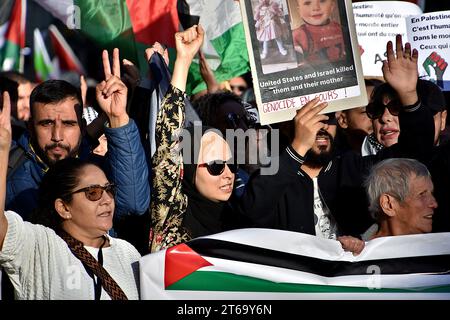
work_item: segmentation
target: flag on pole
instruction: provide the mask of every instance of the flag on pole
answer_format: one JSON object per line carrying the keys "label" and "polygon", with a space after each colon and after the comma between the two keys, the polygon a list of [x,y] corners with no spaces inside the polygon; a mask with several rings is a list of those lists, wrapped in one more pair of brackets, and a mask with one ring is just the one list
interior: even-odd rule
{"label": "flag on pole", "polygon": [[[14,0],[5,0],[0,3],[0,51],[5,41],[5,34],[8,28],[9,24],[9,20],[11,16],[12,9],[14,4]],[[0,52],[0,57],[1,55],[1,50]]]}
{"label": "flag on pole", "polygon": [[59,71],[53,60],[51,60],[41,33],[37,27],[34,31],[34,46],[33,59],[36,76],[37,80],[41,82],[50,79],[59,79]]}
{"label": "flag on pole", "polygon": [[106,1],[90,0],[34,0],[40,5],[64,23],[71,29],[79,30],[96,43],[102,48],[111,49],[118,46],[122,57],[134,62],[143,72],[148,66],[143,50],[157,41],[172,47],[174,46],[174,34],[178,29],[178,19],[176,5],[176,0],[157,1],[151,0],[110,0]]}
{"label": "flag on pole", "polygon": [[5,27],[3,23],[4,41],[0,51],[0,66],[3,71],[15,70],[20,72],[24,72],[24,60],[21,51],[25,46],[25,30],[26,8],[26,0],[16,0],[13,7],[7,27]]}
{"label": "flag on pole", "polygon": [[200,238],[141,258],[140,263],[141,299],[203,299],[210,300],[231,299],[235,300],[248,299],[254,300],[301,299],[450,299],[450,233],[422,234],[380,238],[367,242],[364,251],[357,257],[343,250],[339,242],[310,235],[279,230],[265,229],[240,229]]}
{"label": "flag on pole", "polygon": [[[179,16],[184,29],[196,24],[202,25],[205,30],[205,40],[202,49],[208,63],[214,72],[216,79],[219,83],[237,76],[244,74],[250,70],[248,54],[239,3],[235,1],[211,0],[206,1],[188,0],[178,0]],[[191,66],[187,86],[187,92],[196,93],[207,88],[203,80],[199,70],[199,62],[196,58]]]}
{"label": "flag on pole", "polygon": [[83,66],[77,57],[56,26],[50,25],[48,29],[53,48],[53,51],[58,60],[60,70],[69,71],[73,71],[81,75],[87,74],[86,73]]}

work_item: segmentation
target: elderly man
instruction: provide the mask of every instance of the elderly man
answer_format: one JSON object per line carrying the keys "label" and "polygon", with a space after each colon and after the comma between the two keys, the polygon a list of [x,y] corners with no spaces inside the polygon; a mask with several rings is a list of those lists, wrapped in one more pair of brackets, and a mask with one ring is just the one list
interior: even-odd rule
{"label": "elderly man", "polygon": [[432,231],[432,220],[434,212],[438,205],[433,195],[433,185],[430,174],[425,165],[416,160],[403,158],[394,158],[382,161],[373,167],[365,183],[370,205],[369,209],[373,215],[377,222],[361,237],[365,240],[369,240],[380,237],[413,234],[428,233]]}

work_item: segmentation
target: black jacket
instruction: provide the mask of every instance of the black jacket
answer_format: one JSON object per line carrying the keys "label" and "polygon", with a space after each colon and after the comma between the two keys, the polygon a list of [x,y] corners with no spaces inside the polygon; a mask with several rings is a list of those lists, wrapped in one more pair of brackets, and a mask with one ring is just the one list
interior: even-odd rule
{"label": "black jacket", "polygon": [[[383,159],[394,157],[402,157],[417,158],[421,155],[426,154],[431,148],[434,135],[434,128],[433,119],[428,108],[420,107],[414,111],[402,112],[399,117],[401,132],[398,144],[380,151],[377,155],[363,157],[352,152],[336,157],[325,166],[318,175],[318,184],[323,199],[337,222],[340,234],[352,235],[357,236],[365,231],[373,222],[368,211],[368,204],[363,185],[363,181],[373,164]],[[315,235],[313,200],[313,183],[311,178],[300,168],[305,160],[289,146],[279,157],[279,171],[274,175],[261,175],[257,173],[250,179],[240,203],[242,212],[250,221],[250,226],[279,229],[300,232]]]}
{"label": "black jacket", "polygon": [[433,218],[433,232],[450,232],[450,154],[450,143],[445,143],[447,144],[434,148],[431,154],[431,158],[427,165],[431,173],[434,186],[434,195],[438,204],[438,208],[435,210]]}

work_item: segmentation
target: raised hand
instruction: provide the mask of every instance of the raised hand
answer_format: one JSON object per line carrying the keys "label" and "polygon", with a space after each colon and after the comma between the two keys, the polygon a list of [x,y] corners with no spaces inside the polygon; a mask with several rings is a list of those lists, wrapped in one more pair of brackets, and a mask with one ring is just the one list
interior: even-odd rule
{"label": "raised hand", "polygon": [[102,54],[103,68],[104,68],[105,80],[98,84],[96,88],[96,97],[100,107],[105,112],[109,119],[110,125],[113,128],[121,127],[129,123],[129,118],[126,111],[127,99],[127,88],[120,78],[120,68],[119,51],[116,47],[113,52],[113,57],[112,72],[111,69],[108,53],[105,49]]}
{"label": "raised hand", "polygon": [[213,93],[219,90],[219,85],[217,82],[214,74],[208,63],[204,54],[200,49],[199,51],[199,61],[200,73],[207,86],[208,91],[209,93]]}
{"label": "raised hand", "polygon": [[394,53],[392,41],[388,41],[386,49],[387,55],[387,60],[383,61],[382,71],[385,79],[397,92],[403,105],[411,105],[418,101],[416,88],[418,77],[418,52],[415,48],[411,52],[411,45],[407,42],[403,48],[401,35],[396,35],[396,52]]}
{"label": "raised hand", "polygon": [[172,85],[182,91],[185,91],[188,72],[191,63],[195,55],[198,51],[203,43],[204,37],[204,31],[202,27],[195,25],[184,31],[176,33],[175,38],[177,52],[177,56],[174,67],[174,70],[171,82]]}
{"label": "raised hand", "polygon": [[169,66],[169,57],[167,48],[158,42],[155,42],[152,46],[152,47],[146,49],[145,52],[146,57],[147,61],[149,61],[154,53],[156,52],[160,54],[163,58],[167,66],[168,64]]}
{"label": "raised hand", "polygon": [[304,156],[307,151],[311,149],[315,142],[317,132],[322,129],[326,129],[327,124],[323,123],[324,120],[328,120],[328,115],[318,113],[325,109],[328,104],[325,102],[319,104],[319,98],[315,98],[298,110],[294,119],[295,127],[295,135],[292,146],[299,155]]}
{"label": "raised hand", "polygon": [[195,55],[198,51],[203,43],[204,37],[204,32],[203,28],[199,25],[195,25],[182,32],[178,32],[175,34],[175,38],[177,54],[177,59],[182,58],[189,59],[191,62]]}
{"label": "raised hand", "polygon": [[12,133],[11,122],[11,105],[9,93],[5,91],[3,94],[3,106],[0,112],[0,152],[3,153],[9,154],[9,149],[10,149]]}

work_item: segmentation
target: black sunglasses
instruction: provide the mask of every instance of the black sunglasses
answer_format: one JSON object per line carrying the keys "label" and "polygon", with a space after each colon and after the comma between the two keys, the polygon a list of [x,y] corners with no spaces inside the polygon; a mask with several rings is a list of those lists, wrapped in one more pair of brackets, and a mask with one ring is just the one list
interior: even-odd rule
{"label": "black sunglasses", "polygon": [[230,86],[232,90],[237,89],[241,92],[246,90],[247,88],[246,86],[240,85],[230,85]]}
{"label": "black sunglasses", "polygon": [[398,116],[400,112],[402,106],[398,103],[393,101],[391,101],[386,105],[379,103],[369,103],[366,108],[366,112],[368,117],[373,120],[377,119],[383,116],[386,107],[388,109],[390,113],[394,116]]}
{"label": "black sunglasses", "polygon": [[114,198],[116,191],[116,187],[113,183],[109,183],[103,186],[99,185],[93,185],[79,189],[68,194],[73,194],[81,192],[84,192],[87,199],[91,201],[98,201],[102,196],[104,191],[106,191],[110,196]]}
{"label": "black sunglasses", "polygon": [[221,160],[215,160],[207,163],[199,164],[198,167],[206,167],[209,173],[213,176],[217,176],[223,173],[225,169],[225,165],[227,165],[231,172],[235,174],[238,170],[238,165],[225,162]]}

